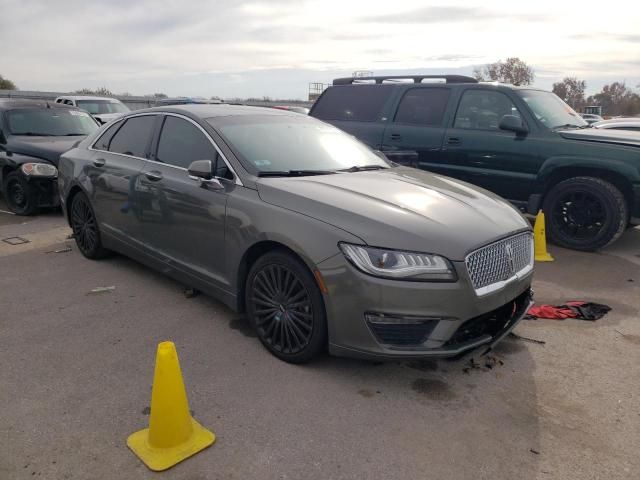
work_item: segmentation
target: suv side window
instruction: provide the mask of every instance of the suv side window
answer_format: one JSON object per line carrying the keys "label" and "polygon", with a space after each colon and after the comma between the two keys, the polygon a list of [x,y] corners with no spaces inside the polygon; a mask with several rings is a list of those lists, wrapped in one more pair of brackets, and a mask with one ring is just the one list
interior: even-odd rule
{"label": "suv side window", "polygon": [[355,85],[351,86],[340,86],[328,88],[317,102],[312,111],[312,116],[322,120],[338,120],[349,121],[372,122],[380,120],[382,110],[392,91],[392,85]]}
{"label": "suv side window", "polygon": [[118,129],[122,124],[121,122],[117,122],[117,123],[108,128],[93,145],[93,149],[98,150],[108,151],[110,142],[112,138]]}
{"label": "suv side window", "polygon": [[225,178],[229,178],[229,173],[224,162],[211,142],[201,131],[188,121],[172,116],[167,116],[163,126],[158,144],[156,160],[171,165],[187,169],[192,162],[198,160],[210,160],[214,166],[217,162],[218,167],[214,175]]}
{"label": "suv side window", "polygon": [[154,123],[156,119],[156,115],[147,115],[143,116],[129,118],[123,126],[114,135],[109,144],[109,151],[115,153],[119,153],[133,156],[141,158],[145,158],[147,146],[154,127]]}
{"label": "suv side window", "polygon": [[489,130],[499,130],[498,126],[501,119],[504,115],[510,115],[521,116],[519,112],[513,103],[504,93],[491,90],[487,90],[472,89],[464,92],[457,109],[454,125],[454,128]]}
{"label": "suv side window", "polygon": [[441,126],[450,95],[450,90],[443,88],[414,88],[406,91],[399,105],[394,121],[400,123],[430,126]]}

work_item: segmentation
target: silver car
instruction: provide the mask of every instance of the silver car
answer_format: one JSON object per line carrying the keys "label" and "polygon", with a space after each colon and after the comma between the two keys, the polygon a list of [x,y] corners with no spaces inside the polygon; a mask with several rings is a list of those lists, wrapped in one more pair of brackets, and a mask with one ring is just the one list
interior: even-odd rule
{"label": "silver car", "polygon": [[449,178],[394,164],[339,129],[307,116],[269,108],[226,105],[187,105],[139,110],[107,125],[62,156],[59,167],[59,190],[62,204],[81,253],[92,260],[114,251],[130,256],[224,302],[234,310],[244,311],[267,350],[287,362],[305,362],[327,348],[331,354],[374,359],[407,359],[456,356],[477,349],[488,350],[521,320],[531,302],[533,249],[530,225],[514,207],[491,193]]}

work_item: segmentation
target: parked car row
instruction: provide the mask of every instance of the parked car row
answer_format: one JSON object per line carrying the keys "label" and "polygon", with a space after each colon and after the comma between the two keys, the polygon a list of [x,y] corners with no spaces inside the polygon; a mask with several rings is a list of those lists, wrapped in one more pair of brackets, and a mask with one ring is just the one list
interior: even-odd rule
{"label": "parked car row", "polygon": [[[597,250],[616,240],[628,226],[640,224],[640,136],[635,132],[592,128],[574,111],[554,94],[533,88],[491,83],[479,83],[472,78],[457,76],[413,76],[406,84],[407,77],[381,77],[337,79],[319,98],[312,107],[310,115],[330,123],[350,133],[394,161],[466,181],[496,193],[532,215],[542,208],[548,221],[547,233],[553,242],[564,247],[582,250]],[[434,83],[438,78],[447,83]]]}

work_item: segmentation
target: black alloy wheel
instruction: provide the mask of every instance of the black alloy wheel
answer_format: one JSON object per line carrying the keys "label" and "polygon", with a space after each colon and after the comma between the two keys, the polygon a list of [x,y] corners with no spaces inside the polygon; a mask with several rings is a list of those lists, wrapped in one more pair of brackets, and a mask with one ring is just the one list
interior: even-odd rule
{"label": "black alloy wheel", "polygon": [[559,183],[553,187],[545,198],[543,209],[546,214],[548,224],[547,231],[552,242],[564,247],[579,250],[590,251],[602,248],[616,240],[624,232],[628,219],[628,208],[623,195],[615,186],[608,182],[594,177],[576,177]]}
{"label": "black alloy wheel", "polygon": [[37,195],[33,188],[20,172],[15,171],[8,174],[5,179],[3,188],[5,200],[9,209],[15,214],[27,216],[36,212],[37,208]]}
{"label": "black alloy wheel", "polygon": [[269,351],[279,358],[292,363],[300,363],[308,361],[326,346],[326,318],[321,294],[315,280],[304,264],[292,255],[283,251],[269,253],[260,258],[253,266],[247,280],[246,295],[246,307],[249,318],[262,342]]}
{"label": "black alloy wheel", "polygon": [[76,243],[81,253],[86,257],[92,259],[96,259],[104,257],[108,252],[102,245],[100,233],[94,212],[87,197],[84,193],[80,192],[73,197],[70,208],[70,221]]}

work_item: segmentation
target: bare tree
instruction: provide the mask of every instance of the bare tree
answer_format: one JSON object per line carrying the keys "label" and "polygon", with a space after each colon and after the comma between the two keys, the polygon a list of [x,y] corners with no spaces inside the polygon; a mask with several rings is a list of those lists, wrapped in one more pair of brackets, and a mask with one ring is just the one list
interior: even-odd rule
{"label": "bare tree", "polygon": [[75,91],[74,93],[92,95],[113,96],[114,94],[109,90],[105,87],[100,87],[95,90],[93,90],[86,88],[80,89]]}
{"label": "bare tree", "polygon": [[634,92],[626,86],[625,82],[616,82],[604,86],[601,92],[589,97],[587,100],[588,103],[596,104],[602,106],[604,113],[608,115],[620,115],[631,116],[640,113],[640,95]]}
{"label": "bare tree", "polygon": [[497,62],[474,68],[473,76],[480,81],[497,81],[505,83],[509,83],[517,86],[524,85],[530,85],[533,81],[535,77],[534,70],[523,61],[516,57],[511,57],[504,61],[500,60]]}
{"label": "bare tree", "polygon": [[552,90],[555,94],[576,110],[580,110],[584,106],[585,100],[585,96],[584,94],[586,86],[586,82],[584,80],[580,80],[575,77],[566,77],[560,82],[554,83]]}
{"label": "bare tree", "polygon": [[10,80],[3,78],[1,74],[0,77],[0,90],[18,90],[17,86]]}

